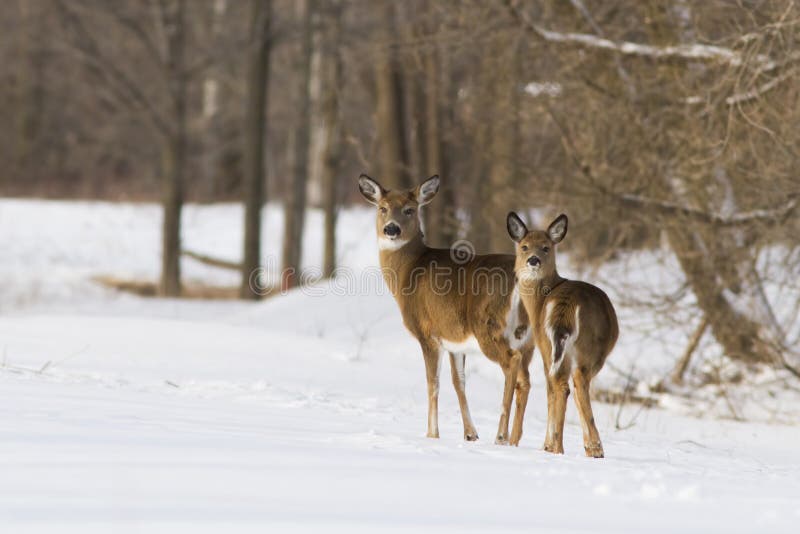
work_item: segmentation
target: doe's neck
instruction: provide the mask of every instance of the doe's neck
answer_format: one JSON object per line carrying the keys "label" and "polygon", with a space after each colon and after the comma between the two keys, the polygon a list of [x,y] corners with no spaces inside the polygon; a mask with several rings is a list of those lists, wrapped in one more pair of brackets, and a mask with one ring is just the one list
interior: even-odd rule
{"label": "doe's neck", "polygon": [[393,241],[383,238],[379,238],[379,252],[380,262],[382,267],[396,266],[399,267],[407,262],[417,258],[428,248],[424,242],[422,232],[417,232],[414,236],[406,240],[401,239]]}

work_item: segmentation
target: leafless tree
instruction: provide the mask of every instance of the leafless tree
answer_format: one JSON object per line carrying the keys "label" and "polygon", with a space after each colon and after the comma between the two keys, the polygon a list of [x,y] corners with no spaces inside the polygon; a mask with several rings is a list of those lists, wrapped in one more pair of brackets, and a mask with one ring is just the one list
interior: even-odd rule
{"label": "leafless tree", "polygon": [[290,139],[291,177],[284,204],[284,232],[281,287],[287,289],[297,285],[300,273],[302,257],[302,239],[306,206],[306,195],[310,134],[310,95],[312,40],[311,21],[313,12],[317,7],[314,0],[303,0],[295,3],[295,12],[300,28],[300,37],[297,44],[296,66],[297,72],[294,78],[296,116]]}
{"label": "leafless tree", "polygon": [[264,281],[252,280],[252,276],[257,276],[261,258],[261,210],[265,201],[264,184],[265,180],[264,169],[267,100],[270,65],[272,5],[270,0],[251,0],[251,18],[252,24],[250,33],[249,66],[244,154],[245,159],[244,222],[244,239],[240,294],[242,298],[254,299],[259,297],[258,288]]}
{"label": "leafless tree", "polygon": [[318,85],[317,94],[319,121],[319,128],[315,128],[319,150],[316,154],[318,158],[316,165],[319,169],[324,223],[323,276],[327,278],[332,276],[336,267],[336,228],[340,194],[338,175],[343,148],[340,101],[343,81],[341,50],[342,3],[338,0],[327,2],[326,8],[319,9],[314,21],[314,45]]}

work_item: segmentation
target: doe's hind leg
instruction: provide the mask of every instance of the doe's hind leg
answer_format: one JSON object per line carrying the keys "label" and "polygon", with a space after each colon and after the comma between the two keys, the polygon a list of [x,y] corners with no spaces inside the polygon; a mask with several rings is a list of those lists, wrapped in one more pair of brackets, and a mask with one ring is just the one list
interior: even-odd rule
{"label": "doe's hind leg", "polygon": [[464,439],[467,441],[474,441],[478,440],[478,434],[471,418],[465,391],[465,354],[458,354],[450,353],[451,376],[458,400],[464,429]]}

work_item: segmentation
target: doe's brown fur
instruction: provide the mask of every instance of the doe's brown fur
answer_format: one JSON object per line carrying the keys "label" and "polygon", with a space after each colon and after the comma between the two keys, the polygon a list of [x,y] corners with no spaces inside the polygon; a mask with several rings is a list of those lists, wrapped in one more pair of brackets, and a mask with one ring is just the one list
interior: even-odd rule
{"label": "doe's brown fur", "polygon": [[[465,440],[476,440],[478,435],[470,416],[465,392],[464,369],[465,354],[469,349],[463,345],[474,339],[483,354],[500,365],[505,377],[502,412],[496,436],[496,443],[517,445],[521,439],[524,414],[530,389],[529,366],[534,351],[525,307],[514,295],[514,255],[475,255],[456,250],[430,248],[424,243],[418,211],[419,207],[429,202],[438,190],[439,177],[433,177],[411,191],[389,191],[364,174],[359,180],[359,188],[366,199],[377,207],[376,226],[380,251],[380,262],[384,278],[400,309],[404,324],[420,344],[424,357],[428,390],[428,437],[439,438],[438,419],[439,368],[441,353],[446,350],[450,355],[451,373],[462,415]],[[516,408],[511,437],[508,433],[511,403],[516,392]]]}

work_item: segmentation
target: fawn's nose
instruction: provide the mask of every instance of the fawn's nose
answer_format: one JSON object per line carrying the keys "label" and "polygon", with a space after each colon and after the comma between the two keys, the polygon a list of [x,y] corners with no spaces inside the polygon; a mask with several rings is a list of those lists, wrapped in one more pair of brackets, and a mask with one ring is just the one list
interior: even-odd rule
{"label": "fawn's nose", "polygon": [[384,234],[388,236],[393,238],[399,236],[401,232],[401,230],[399,226],[392,221],[385,226],[383,230]]}
{"label": "fawn's nose", "polygon": [[541,260],[536,256],[532,256],[528,258],[527,263],[529,266],[533,267],[537,267],[541,265]]}

